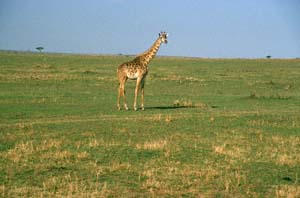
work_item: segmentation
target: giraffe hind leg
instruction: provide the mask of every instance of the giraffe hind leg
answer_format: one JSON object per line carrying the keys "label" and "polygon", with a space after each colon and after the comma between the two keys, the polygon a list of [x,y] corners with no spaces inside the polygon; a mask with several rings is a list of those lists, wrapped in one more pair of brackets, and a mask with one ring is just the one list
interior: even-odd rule
{"label": "giraffe hind leg", "polygon": [[123,95],[123,102],[125,110],[129,110],[128,109],[126,102],[125,88],[126,78],[122,78],[120,81],[119,86],[118,96],[117,103],[117,107],[119,111],[121,109],[120,104],[120,99]]}
{"label": "giraffe hind leg", "polygon": [[[124,109],[127,110],[128,110],[127,102],[126,101],[126,97],[125,90],[124,86],[121,86],[119,92],[122,97],[123,95],[123,101]],[[120,106],[119,107],[120,109]]]}
{"label": "giraffe hind leg", "polygon": [[128,108],[126,100],[126,93],[124,87],[123,89],[123,101],[125,110],[128,110]]}
{"label": "giraffe hind leg", "polygon": [[121,108],[120,107],[120,103],[121,91],[121,87],[120,86],[122,85],[119,85],[118,95],[117,102],[117,109],[120,110]]}
{"label": "giraffe hind leg", "polygon": [[118,98],[117,103],[117,107],[119,111],[121,109],[120,104],[120,99],[122,95],[123,97],[123,102],[125,110],[128,110],[128,107],[126,102],[126,98],[125,91],[123,87],[120,87],[119,90]]}

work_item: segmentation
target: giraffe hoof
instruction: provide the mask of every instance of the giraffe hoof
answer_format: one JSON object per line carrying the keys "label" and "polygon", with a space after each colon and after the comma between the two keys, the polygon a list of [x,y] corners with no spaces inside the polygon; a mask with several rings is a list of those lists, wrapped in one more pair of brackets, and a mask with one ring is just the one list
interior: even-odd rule
{"label": "giraffe hoof", "polygon": [[126,104],[124,107],[127,112],[128,108]]}
{"label": "giraffe hoof", "polygon": [[141,107],[141,110],[144,111],[146,109],[143,107]]}

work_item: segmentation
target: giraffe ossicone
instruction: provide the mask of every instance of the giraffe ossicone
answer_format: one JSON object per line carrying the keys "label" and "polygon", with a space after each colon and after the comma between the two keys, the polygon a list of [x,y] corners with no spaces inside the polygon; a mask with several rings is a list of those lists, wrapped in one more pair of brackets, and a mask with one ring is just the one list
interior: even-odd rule
{"label": "giraffe ossicone", "polygon": [[140,88],[141,90],[141,109],[144,110],[144,92],[145,80],[149,70],[148,67],[149,62],[153,59],[157,52],[161,44],[163,43],[167,44],[167,40],[168,34],[165,32],[161,32],[160,31],[159,36],[151,47],[143,53],[137,56],[137,57],[130,61],[124,63],[120,65],[119,66],[117,70],[117,75],[119,83],[119,88],[118,92],[117,105],[118,110],[120,110],[121,109],[120,104],[120,98],[123,97],[123,101],[124,107],[127,111],[128,109],[127,103],[126,101],[125,88],[125,84],[128,79],[132,80],[136,80],[136,82],[134,102],[133,107],[134,105],[134,110],[137,110],[137,98],[139,90]]}

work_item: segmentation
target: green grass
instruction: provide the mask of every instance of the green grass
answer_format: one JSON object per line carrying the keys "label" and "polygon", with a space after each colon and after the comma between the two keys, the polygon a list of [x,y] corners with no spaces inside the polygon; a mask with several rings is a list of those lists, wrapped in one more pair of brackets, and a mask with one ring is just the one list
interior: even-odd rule
{"label": "green grass", "polygon": [[135,82],[129,80],[126,87],[130,111],[116,111],[117,88],[116,69],[118,65],[132,58],[124,56],[99,56],[0,52],[0,196],[5,197],[171,197],[300,197],[300,78],[300,60],[197,59],[193,58],[157,57],[151,62],[145,89],[145,111],[132,111],[133,97]]}

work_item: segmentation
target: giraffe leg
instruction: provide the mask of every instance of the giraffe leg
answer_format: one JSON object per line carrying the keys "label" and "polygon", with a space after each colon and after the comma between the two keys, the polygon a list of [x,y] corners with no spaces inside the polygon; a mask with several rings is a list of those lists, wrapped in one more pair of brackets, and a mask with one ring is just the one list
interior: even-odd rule
{"label": "giraffe leg", "polygon": [[126,95],[125,88],[123,88],[123,101],[125,110],[128,110],[128,108],[126,100]]}
{"label": "giraffe leg", "polygon": [[123,96],[123,101],[125,110],[129,110],[128,109],[126,102],[125,88],[126,78],[123,78],[120,80],[119,91],[117,103],[118,110],[120,110],[120,97]]}
{"label": "giraffe leg", "polygon": [[123,96],[123,102],[125,110],[128,110],[128,108],[126,100],[126,99],[125,84],[125,82],[122,86],[120,91],[122,96]]}
{"label": "giraffe leg", "polygon": [[125,91],[124,87],[120,87],[119,90],[119,95],[118,96],[117,107],[119,111],[121,109],[120,105],[120,101],[121,95],[123,97],[123,101],[125,110],[129,110],[128,109],[126,101],[126,98]]}
{"label": "giraffe leg", "polygon": [[134,110],[137,111],[137,107],[136,106],[138,93],[140,86],[141,82],[141,78],[138,78],[136,84],[135,92],[134,103]]}
{"label": "giraffe leg", "polygon": [[120,83],[118,92],[117,105],[117,109],[120,110],[120,104],[121,90],[121,85]]}
{"label": "giraffe leg", "polygon": [[145,83],[146,82],[142,81],[141,86],[141,108],[144,112],[144,89]]}

